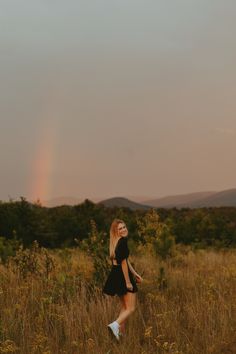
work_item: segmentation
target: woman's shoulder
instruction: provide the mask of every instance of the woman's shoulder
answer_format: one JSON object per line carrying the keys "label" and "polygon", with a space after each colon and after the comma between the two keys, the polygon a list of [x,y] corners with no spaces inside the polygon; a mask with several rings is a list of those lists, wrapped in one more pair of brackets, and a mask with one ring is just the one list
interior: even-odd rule
{"label": "woman's shoulder", "polygon": [[120,237],[117,243],[117,248],[116,246],[115,252],[116,258],[119,263],[120,265],[120,263],[123,259],[128,258],[129,254],[129,251],[127,243],[127,237]]}
{"label": "woman's shoulder", "polygon": [[123,243],[127,242],[127,237],[120,237],[117,243]]}
{"label": "woman's shoulder", "polygon": [[123,248],[121,247],[127,243],[127,237],[120,237],[117,242],[116,246],[116,250],[117,249]]}

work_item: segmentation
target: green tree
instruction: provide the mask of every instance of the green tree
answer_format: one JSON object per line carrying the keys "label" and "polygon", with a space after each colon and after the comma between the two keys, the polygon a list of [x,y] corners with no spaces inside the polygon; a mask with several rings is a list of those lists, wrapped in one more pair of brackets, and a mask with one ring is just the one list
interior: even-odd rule
{"label": "green tree", "polygon": [[160,221],[160,217],[154,208],[151,208],[142,218],[137,220],[139,237],[141,237],[141,242],[144,244],[151,244],[154,250],[155,254],[159,256],[163,259],[171,255],[175,243],[175,239],[171,232],[172,224],[171,219],[166,219],[165,223]]}
{"label": "green tree", "polygon": [[106,233],[102,231],[98,231],[96,223],[92,218],[90,221],[90,226],[91,228],[87,238],[80,241],[76,239],[75,240],[78,244],[80,248],[84,250],[86,253],[90,255],[93,261],[95,271],[94,274],[94,279],[96,283],[100,284],[104,279],[108,269],[109,269],[108,245],[108,238],[106,237]]}

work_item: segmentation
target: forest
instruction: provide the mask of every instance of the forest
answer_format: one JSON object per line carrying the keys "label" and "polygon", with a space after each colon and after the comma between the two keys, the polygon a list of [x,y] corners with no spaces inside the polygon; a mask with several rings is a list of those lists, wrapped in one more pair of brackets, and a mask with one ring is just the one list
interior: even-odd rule
{"label": "forest", "polygon": [[[19,201],[0,202],[0,254],[3,258],[7,256],[7,252],[11,254],[16,246],[20,243],[25,247],[30,246],[35,239],[41,246],[49,248],[55,248],[72,247],[76,245],[76,240],[80,240],[87,239],[91,230],[91,220],[95,223],[98,231],[102,234],[104,244],[108,244],[109,234],[109,226],[115,217],[122,218],[126,223],[133,242],[142,242],[143,238],[139,235],[138,228],[138,220],[144,216],[147,212],[140,210],[133,211],[128,208],[108,208],[100,204],[95,204],[87,198],[83,203],[73,206],[66,205],[50,208],[44,207],[38,202],[33,204],[29,202],[22,196]],[[158,214],[160,222],[168,224],[170,232],[175,239],[175,242],[196,247],[203,248],[208,246],[219,247],[234,247],[236,244],[236,208],[232,207],[215,207],[213,208],[204,208],[194,209],[184,208],[180,209],[174,208],[170,209],[158,208],[153,209]]]}

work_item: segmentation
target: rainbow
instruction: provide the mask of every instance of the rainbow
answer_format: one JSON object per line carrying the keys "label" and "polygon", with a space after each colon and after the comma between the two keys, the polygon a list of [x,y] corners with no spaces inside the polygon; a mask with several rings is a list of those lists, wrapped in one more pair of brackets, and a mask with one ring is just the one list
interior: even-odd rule
{"label": "rainbow", "polygon": [[50,196],[52,175],[52,170],[54,158],[54,140],[52,135],[50,129],[48,129],[43,134],[36,152],[32,170],[32,174],[31,183],[29,194],[31,198],[36,199],[46,199]]}
{"label": "rainbow", "polygon": [[52,100],[51,94],[46,98],[50,100],[47,105],[47,110],[44,115],[41,126],[39,130],[38,139],[38,143],[36,143],[36,147],[32,166],[30,174],[30,180],[29,187],[28,191],[29,199],[35,201],[39,199],[40,201],[45,200],[51,197],[52,189],[53,173],[53,169],[55,165],[56,161],[56,144],[58,140],[58,133],[60,117],[59,109],[54,109],[59,107],[58,102],[60,98],[59,95],[55,96],[55,91]]}

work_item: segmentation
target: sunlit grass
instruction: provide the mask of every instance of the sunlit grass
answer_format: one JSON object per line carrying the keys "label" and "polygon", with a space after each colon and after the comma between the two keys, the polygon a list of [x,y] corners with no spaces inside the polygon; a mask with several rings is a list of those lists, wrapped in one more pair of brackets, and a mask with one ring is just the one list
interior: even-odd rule
{"label": "sunlit grass", "polygon": [[189,248],[179,247],[172,258],[165,261],[158,260],[146,249],[139,248],[131,260],[138,272],[144,271],[144,281],[139,287],[137,306],[136,310],[128,320],[126,327],[126,335],[121,344],[111,340],[106,327],[109,322],[115,319],[119,311],[119,300],[102,294],[102,288],[93,283],[93,275],[94,269],[91,258],[78,249],[50,251],[49,255],[53,264],[49,273],[45,264],[47,259],[43,253],[35,254],[35,263],[24,264],[25,267],[34,267],[28,272],[21,272],[13,263],[8,266],[0,265],[0,353],[11,353],[32,354],[40,353],[49,354],[64,353],[68,354],[87,353],[101,354],[112,353],[133,354],[170,353],[179,354],[196,353],[200,354],[209,353],[236,353],[236,251],[223,251],[201,250],[194,252]]}

